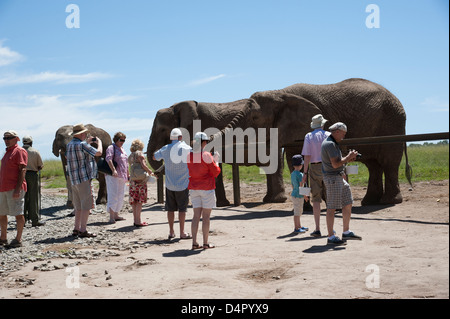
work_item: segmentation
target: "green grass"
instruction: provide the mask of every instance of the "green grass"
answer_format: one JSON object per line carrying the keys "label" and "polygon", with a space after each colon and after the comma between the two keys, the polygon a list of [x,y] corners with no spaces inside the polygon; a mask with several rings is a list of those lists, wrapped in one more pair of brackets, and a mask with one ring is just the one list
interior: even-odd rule
{"label": "green grass", "polygon": [[61,160],[45,160],[44,163],[44,167],[41,173],[41,180],[44,185],[45,183],[45,188],[66,188],[66,182],[62,165]]}
{"label": "green grass", "polygon": [[[409,164],[412,168],[413,174],[412,182],[435,180],[444,180],[449,179],[449,144],[429,144],[427,145],[416,145],[408,147],[408,154]],[[64,188],[66,185],[62,165],[60,160],[46,160],[44,163],[44,168],[41,174],[42,180],[46,188]],[[260,173],[259,167],[253,166],[241,166],[239,169],[240,180],[246,183],[265,183],[266,179],[265,175]],[[368,170],[364,164],[359,163],[359,173],[356,175],[350,175],[349,180],[352,185],[367,186],[369,175]],[[405,172],[405,158],[403,157],[399,170],[399,179],[400,183],[407,183]],[[231,165],[223,164],[223,168],[224,178],[229,181],[232,181],[232,170]],[[283,172],[283,178],[286,183],[290,183],[290,175],[287,164],[285,162],[285,168]]]}
{"label": "green grass", "polygon": [[[413,172],[412,178],[412,182],[435,180],[444,180],[449,179],[449,144],[440,145],[432,144],[416,146],[408,147],[408,160]],[[247,183],[256,182],[266,182],[265,175],[259,173],[259,167],[253,166],[244,167],[243,165],[239,169],[240,180]],[[358,163],[359,171],[357,175],[350,175],[349,180],[352,185],[366,186],[368,184],[369,174],[367,167],[363,163]],[[399,183],[408,183],[405,173],[405,157],[404,155],[399,170]],[[223,164],[223,173],[226,180],[232,180],[232,172],[231,165]],[[283,178],[286,183],[290,183],[290,174],[286,161],[283,173]]]}

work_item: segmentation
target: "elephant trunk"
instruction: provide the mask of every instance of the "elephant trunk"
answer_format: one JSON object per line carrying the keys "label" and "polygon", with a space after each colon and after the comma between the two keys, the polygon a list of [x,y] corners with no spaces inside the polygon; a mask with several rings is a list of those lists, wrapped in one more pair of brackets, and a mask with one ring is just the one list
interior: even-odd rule
{"label": "elephant trunk", "polygon": [[57,157],[59,157],[60,151],[60,149],[57,143],[56,137],[55,140],[53,142],[52,150],[53,154]]}
{"label": "elephant trunk", "polygon": [[252,99],[249,99],[244,108],[235,115],[235,116],[224,129],[210,136],[210,142],[216,139],[217,138],[221,139],[227,132],[236,128],[239,127],[243,129],[249,126],[249,119],[248,117],[253,107],[253,103],[257,103]]}
{"label": "elephant trunk", "polygon": [[154,136],[152,132],[147,147],[147,159],[151,167],[155,170],[156,170],[161,167],[162,163],[163,162],[159,161],[153,160],[153,156],[154,152],[158,150],[158,147]]}

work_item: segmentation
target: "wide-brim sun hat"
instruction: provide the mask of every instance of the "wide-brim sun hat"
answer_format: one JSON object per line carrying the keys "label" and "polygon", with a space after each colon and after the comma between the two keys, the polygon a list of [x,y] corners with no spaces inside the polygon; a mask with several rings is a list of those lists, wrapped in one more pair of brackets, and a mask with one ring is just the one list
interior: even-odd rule
{"label": "wide-brim sun hat", "polygon": [[73,136],[81,134],[90,131],[82,124],[78,124],[74,125],[72,134],[71,135]]}
{"label": "wide-brim sun hat", "polygon": [[322,114],[316,114],[312,119],[311,125],[310,123],[312,129],[317,129],[315,128],[323,127],[328,120],[324,119]]}

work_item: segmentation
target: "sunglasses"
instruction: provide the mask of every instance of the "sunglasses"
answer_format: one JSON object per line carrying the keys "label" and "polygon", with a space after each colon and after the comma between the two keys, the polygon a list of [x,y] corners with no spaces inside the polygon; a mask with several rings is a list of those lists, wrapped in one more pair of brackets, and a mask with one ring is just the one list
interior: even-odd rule
{"label": "sunglasses", "polygon": [[127,140],[123,139],[119,139],[120,142],[125,142]]}
{"label": "sunglasses", "polygon": [[3,140],[7,141],[5,140],[11,140],[17,138],[14,136],[6,136],[8,137],[3,137]]}

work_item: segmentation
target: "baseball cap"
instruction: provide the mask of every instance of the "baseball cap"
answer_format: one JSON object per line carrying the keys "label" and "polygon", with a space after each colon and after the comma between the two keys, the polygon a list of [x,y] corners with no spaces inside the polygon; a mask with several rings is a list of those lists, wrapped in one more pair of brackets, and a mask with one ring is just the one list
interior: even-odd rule
{"label": "baseball cap", "polygon": [[304,164],[303,158],[302,155],[294,155],[292,158],[292,165],[295,166],[299,166]]}
{"label": "baseball cap", "polygon": [[176,128],[172,129],[172,130],[170,134],[170,139],[173,140],[177,140],[179,136],[182,136],[182,133],[180,129]]}
{"label": "baseball cap", "polygon": [[207,135],[203,132],[197,132],[194,137],[194,140],[201,141],[209,141],[209,139]]}

